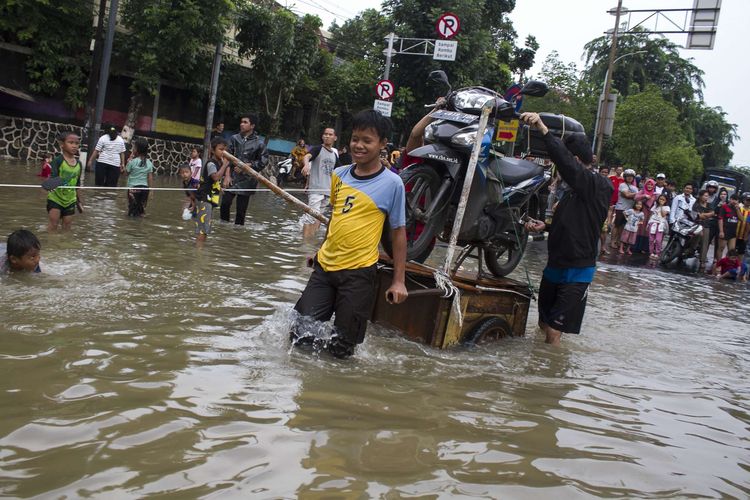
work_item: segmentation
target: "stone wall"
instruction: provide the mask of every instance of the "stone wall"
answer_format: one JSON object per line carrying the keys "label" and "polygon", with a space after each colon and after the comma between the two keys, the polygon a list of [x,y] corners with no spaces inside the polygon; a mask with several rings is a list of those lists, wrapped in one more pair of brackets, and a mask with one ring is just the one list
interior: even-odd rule
{"label": "stone wall", "polygon": [[[83,127],[67,124],[16,117],[0,115],[0,157],[6,157],[25,160],[41,160],[45,153],[59,153],[56,137],[63,131],[72,131],[82,137]],[[150,147],[149,158],[153,161],[157,175],[175,175],[180,163],[188,161],[192,147],[198,143],[190,143],[145,137]],[[268,167],[263,173],[268,177],[273,177],[276,172],[275,166],[283,157],[270,154]],[[82,144],[81,150],[86,151],[86,145]]]}
{"label": "stone wall", "polygon": [[[42,160],[44,153],[54,153],[59,152],[56,138],[62,131],[72,131],[82,137],[83,127],[67,124],[0,115],[0,157],[7,157],[25,160]],[[157,174],[168,175],[176,174],[177,168],[180,163],[188,160],[191,148],[196,144],[191,143],[151,138],[146,138],[150,147],[149,157],[154,164]],[[82,151],[86,151],[86,145],[82,144]]]}

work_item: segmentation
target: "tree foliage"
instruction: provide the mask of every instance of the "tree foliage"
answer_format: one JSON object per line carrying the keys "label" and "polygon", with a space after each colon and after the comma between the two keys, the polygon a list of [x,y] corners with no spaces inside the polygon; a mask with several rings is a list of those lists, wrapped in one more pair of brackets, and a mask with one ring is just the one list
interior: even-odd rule
{"label": "tree foliage", "polygon": [[617,110],[614,143],[617,154],[630,166],[642,171],[658,169],[666,173],[675,180],[682,181],[695,177],[701,170],[701,160],[694,146],[687,140],[686,133],[678,120],[678,109],[663,98],[659,89],[650,85],[644,92],[627,97]]}
{"label": "tree foliage", "polygon": [[[665,99],[676,107],[683,117],[689,103],[695,100],[702,100],[705,84],[703,80],[703,71],[693,64],[692,60],[681,57],[678,46],[663,36],[658,36],[645,30],[631,34],[620,35],[617,44],[617,55],[634,54],[618,61],[612,76],[613,88],[626,97],[632,92],[637,93],[645,90],[648,85],[654,85],[661,89]],[[584,47],[584,55],[587,66],[586,78],[603,84],[608,64],[611,40],[606,37],[599,37],[587,43]]]}
{"label": "tree foliage", "polygon": [[[295,92],[303,87],[303,77],[309,68],[314,68],[320,61],[318,30],[322,24],[317,16],[306,15],[299,18],[286,9],[277,9],[256,4],[247,4],[241,12],[236,40],[239,44],[240,55],[252,57],[252,68],[266,113],[271,119],[269,133],[274,134],[278,133],[283,106],[293,98]],[[309,88],[311,82],[307,82]]]}
{"label": "tree foliage", "polygon": [[91,3],[77,0],[57,0],[53,2],[33,0],[15,0],[0,3],[0,40],[30,48],[32,52],[27,61],[26,69],[32,91],[51,96],[64,89],[64,99],[72,107],[82,107],[86,92],[86,82],[91,62],[88,48],[89,40],[93,36]]}

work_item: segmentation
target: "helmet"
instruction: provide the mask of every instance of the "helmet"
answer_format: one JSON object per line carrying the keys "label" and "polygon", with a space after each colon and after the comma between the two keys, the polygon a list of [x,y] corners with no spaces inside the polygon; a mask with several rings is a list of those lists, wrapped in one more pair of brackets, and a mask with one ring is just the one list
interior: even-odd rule
{"label": "helmet", "polygon": [[713,187],[718,188],[719,186],[718,182],[714,180],[710,180],[706,183],[706,187]]}
{"label": "helmet", "polygon": [[750,199],[750,192],[744,192],[742,195],[742,199]]}
{"label": "helmet", "polygon": [[634,170],[632,169],[626,169],[623,173],[623,177],[626,176],[631,176],[635,177],[636,174]]}

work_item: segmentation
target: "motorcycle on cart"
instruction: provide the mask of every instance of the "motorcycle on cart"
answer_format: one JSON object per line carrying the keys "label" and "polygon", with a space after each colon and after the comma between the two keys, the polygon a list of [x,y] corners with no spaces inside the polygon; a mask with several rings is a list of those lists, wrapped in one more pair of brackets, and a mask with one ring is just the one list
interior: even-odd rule
{"label": "motorcycle on cart", "polygon": [[[446,86],[445,108],[432,111],[431,115],[435,120],[424,130],[425,145],[410,152],[409,156],[419,161],[400,172],[406,191],[407,260],[423,263],[433,250],[437,241],[447,242],[453,225],[464,179],[477,135],[482,107],[492,99],[491,120],[483,136],[479,157],[457,243],[464,249],[456,262],[456,268],[476,250],[481,275],[483,262],[494,276],[504,277],[514,270],[523,256],[528,240],[525,222],[529,216],[536,217],[539,212],[540,196],[550,182],[550,175],[537,163],[513,156],[513,144],[507,154],[492,145],[498,123],[519,119],[514,104],[493,90],[476,86],[453,91],[444,71],[433,71],[428,79]],[[584,132],[580,123],[568,117],[541,112],[541,117],[552,133],[562,136]],[[522,126],[519,134],[524,156],[547,157],[543,140],[537,132]],[[530,80],[520,91],[521,96],[542,97],[548,92],[547,84]],[[392,256],[389,231],[384,231],[383,247]]]}

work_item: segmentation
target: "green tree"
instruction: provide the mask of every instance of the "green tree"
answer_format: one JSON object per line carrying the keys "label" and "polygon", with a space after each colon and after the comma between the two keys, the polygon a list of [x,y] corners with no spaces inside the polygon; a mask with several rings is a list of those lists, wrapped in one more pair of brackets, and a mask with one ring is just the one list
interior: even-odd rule
{"label": "green tree", "polygon": [[20,45],[33,50],[27,59],[26,68],[30,83],[30,91],[51,96],[64,89],[64,99],[70,106],[77,108],[82,106],[86,93],[86,80],[88,76],[91,57],[87,46],[93,35],[91,3],[77,0],[57,0],[53,2],[34,0],[14,0],[0,3],[0,41]]}
{"label": "green tree", "polygon": [[545,60],[542,66],[540,74],[533,78],[546,82],[550,89],[547,95],[541,98],[526,98],[523,105],[523,111],[549,112],[569,116],[579,121],[592,138],[597,103],[596,99],[598,94],[590,86],[588,81],[581,78],[575,63],[564,63],[556,51],[552,51]]}
{"label": "green tree", "polygon": [[613,139],[617,155],[627,164],[639,170],[648,170],[653,171],[655,166],[677,180],[685,180],[693,178],[700,170],[701,165],[700,158],[694,146],[687,141],[686,133],[678,121],[678,110],[663,98],[659,89],[650,85],[644,92],[628,96],[617,109],[615,126]]}
{"label": "green tree", "polygon": [[688,105],[687,122],[690,126],[695,146],[700,153],[704,168],[710,168],[723,167],[727,166],[733,157],[733,153],[730,148],[738,137],[736,132],[737,126],[728,122],[726,118],[727,114],[719,107],[713,108],[708,106],[701,102],[695,102]]}
{"label": "green tree", "polygon": [[[645,90],[648,85],[654,85],[661,89],[664,98],[676,107],[683,117],[689,103],[703,98],[702,92],[705,85],[703,79],[704,72],[692,63],[692,59],[685,59],[680,56],[678,46],[666,38],[644,31],[618,36],[617,55],[640,53],[618,60],[612,76],[613,88],[626,97],[632,92],[637,93]],[[604,83],[604,79],[608,64],[611,40],[606,37],[599,37],[587,43],[584,48],[584,56],[587,67],[585,71],[587,79],[598,83],[600,90]]]}
{"label": "green tree", "polygon": [[248,4],[242,9],[236,39],[239,45],[240,55],[252,58],[253,73],[265,111],[270,119],[269,134],[278,134],[284,104],[289,103],[296,91],[302,87],[302,78],[308,67],[314,67],[319,60],[319,44],[318,31],[321,25],[320,19],[316,16],[306,15],[299,18],[286,9],[277,9],[255,4]]}
{"label": "green tree", "polygon": [[151,0],[126,0],[122,5],[121,20],[128,32],[118,35],[115,45],[119,56],[133,76],[131,99],[128,114],[127,125],[133,129],[145,95],[155,95],[160,81],[167,80],[194,90],[205,89],[209,83],[209,72],[214,47],[223,37],[230,20],[230,14],[234,8],[231,0],[172,0],[168,2],[155,2]]}

